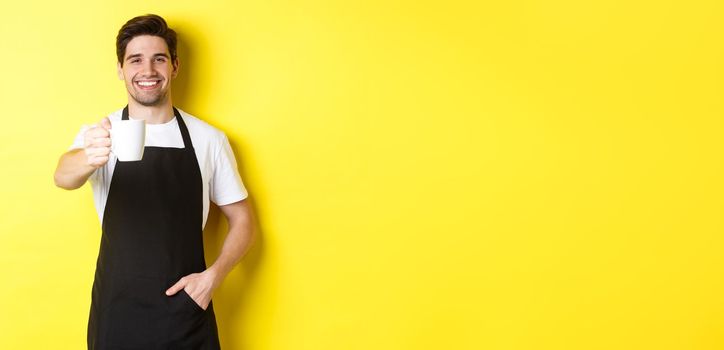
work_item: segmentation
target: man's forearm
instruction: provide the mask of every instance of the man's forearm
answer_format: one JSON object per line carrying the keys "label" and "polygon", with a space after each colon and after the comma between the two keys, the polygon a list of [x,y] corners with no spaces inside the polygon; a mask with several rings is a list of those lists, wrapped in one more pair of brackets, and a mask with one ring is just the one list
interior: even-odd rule
{"label": "man's forearm", "polygon": [[[214,271],[219,284],[246,253],[249,249],[253,240],[253,229],[248,204],[244,201],[233,205],[241,205],[240,209],[234,211],[234,215],[226,215],[229,222],[229,230],[226,237],[219,257],[208,269]],[[225,211],[224,207],[221,211]]]}
{"label": "man's forearm", "polygon": [[74,149],[63,154],[59,161],[54,175],[54,179],[56,186],[70,190],[79,188],[84,184],[96,168],[88,164],[86,155],[83,149]]}

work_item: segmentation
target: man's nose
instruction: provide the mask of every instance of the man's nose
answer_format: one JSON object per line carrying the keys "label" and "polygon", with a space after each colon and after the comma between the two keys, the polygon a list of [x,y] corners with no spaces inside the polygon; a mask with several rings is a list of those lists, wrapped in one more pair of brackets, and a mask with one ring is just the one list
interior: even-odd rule
{"label": "man's nose", "polygon": [[145,60],[142,69],[142,73],[145,74],[149,75],[153,74],[154,71],[153,66],[153,60],[147,60],[146,62]]}

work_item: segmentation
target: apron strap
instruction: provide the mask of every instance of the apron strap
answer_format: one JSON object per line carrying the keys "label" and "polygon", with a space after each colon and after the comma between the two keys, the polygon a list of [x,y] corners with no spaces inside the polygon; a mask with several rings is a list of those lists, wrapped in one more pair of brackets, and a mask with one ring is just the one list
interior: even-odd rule
{"label": "apron strap", "polygon": [[174,107],[173,106],[174,113],[176,117],[181,134],[183,139],[184,145],[187,150],[193,151],[193,147],[187,127],[179,111]]}

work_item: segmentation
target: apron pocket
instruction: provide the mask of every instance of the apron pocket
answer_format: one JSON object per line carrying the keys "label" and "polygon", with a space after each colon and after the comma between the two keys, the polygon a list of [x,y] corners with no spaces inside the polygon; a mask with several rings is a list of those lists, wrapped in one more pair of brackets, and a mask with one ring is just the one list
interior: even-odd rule
{"label": "apron pocket", "polygon": [[198,312],[205,312],[205,311],[201,306],[197,304],[189,294],[182,289],[178,292],[182,294],[183,299],[186,299],[188,303],[192,305],[192,308]]}
{"label": "apron pocket", "polygon": [[169,326],[168,324],[169,349],[202,349],[202,345],[208,337],[207,313],[182,289],[172,296],[165,298],[169,298]]}

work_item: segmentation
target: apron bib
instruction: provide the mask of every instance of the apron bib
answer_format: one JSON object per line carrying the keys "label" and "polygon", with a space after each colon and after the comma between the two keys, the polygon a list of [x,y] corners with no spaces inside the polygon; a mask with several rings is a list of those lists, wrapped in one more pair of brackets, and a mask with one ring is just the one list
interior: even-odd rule
{"label": "apron bib", "polygon": [[[205,311],[183,290],[170,297],[164,292],[185,275],[204,271],[206,267],[203,248],[202,225],[202,180],[194,149],[186,126],[178,110],[173,108],[184,143],[184,148],[145,147],[142,161],[116,163],[103,216],[101,241],[92,292],[92,299],[88,328],[88,350],[220,350],[217,327],[212,303]],[[122,120],[128,120],[128,106],[123,111]]]}

